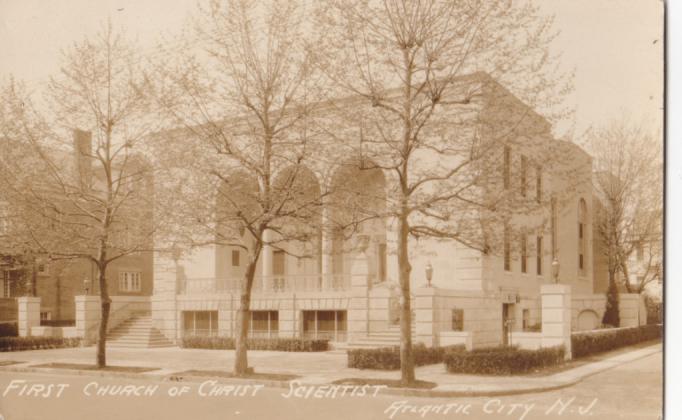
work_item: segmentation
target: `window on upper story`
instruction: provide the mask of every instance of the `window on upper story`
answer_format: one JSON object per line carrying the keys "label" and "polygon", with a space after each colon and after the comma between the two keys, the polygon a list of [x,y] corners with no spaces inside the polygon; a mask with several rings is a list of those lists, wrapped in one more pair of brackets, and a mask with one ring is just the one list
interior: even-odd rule
{"label": "window on upper story", "polygon": [[274,276],[283,276],[285,273],[285,252],[282,250],[274,250],[273,253],[273,260],[272,258],[273,269],[272,271]]}
{"label": "window on upper story", "polygon": [[463,326],[464,320],[464,310],[462,309],[452,309],[452,331],[462,331],[464,330]]}
{"label": "window on upper story", "polygon": [[238,250],[232,250],[231,255],[231,263],[233,267],[239,267],[240,265],[240,251]]}
{"label": "window on upper story", "polygon": [[581,199],[579,203],[578,216],[578,266],[583,276],[586,269],[587,263],[587,208],[585,200]]}
{"label": "window on upper story", "polygon": [[520,177],[520,192],[522,197],[527,197],[527,180],[528,164],[526,156],[521,156]]}
{"label": "window on upper story", "polygon": [[505,225],[504,232],[504,246],[503,244],[504,249],[503,251],[504,255],[503,260],[504,258],[504,271],[511,271],[511,250],[510,237],[509,228]]}
{"label": "window on upper story", "polygon": [[527,262],[528,258],[527,247],[527,235],[522,233],[520,242],[521,254],[521,272],[523,273],[527,273]]}
{"label": "window on upper story", "polygon": [[542,200],[542,191],[543,187],[542,182],[542,173],[540,165],[536,165],[536,200],[539,204]]}
{"label": "window on upper story", "polygon": [[543,238],[540,234],[536,238],[536,271],[537,275],[542,275],[543,269],[542,270],[543,264]]}
{"label": "window on upper story", "polygon": [[504,189],[509,189],[511,181],[511,150],[509,146],[504,146],[504,164],[503,169]]}
{"label": "window on upper story", "polygon": [[137,292],[141,291],[141,272],[137,271],[124,271],[119,273],[119,291],[126,292]]}

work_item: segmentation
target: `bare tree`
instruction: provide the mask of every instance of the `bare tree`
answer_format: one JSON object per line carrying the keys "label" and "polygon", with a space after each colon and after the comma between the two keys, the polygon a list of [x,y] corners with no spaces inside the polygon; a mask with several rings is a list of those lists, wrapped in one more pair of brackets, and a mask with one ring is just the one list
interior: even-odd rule
{"label": "bare tree", "polygon": [[151,215],[153,192],[151,167],[144,157],[143,138],[157,129],[149,120],[148,82],[144,78],[133,48],[109,24],[93,38],[74,45],[63,53],[63,62],[60,74],[50,80],[45,97],[45,102],[37,105],[27,91],[16,84],[9,85],[3,98],[5,110],[10,112],[12,124],[4,124],[7,142],[12,142],[14,153],[1,159],[4,189],[15,211],[13,241],[53,260],[84,259],[96,266],[101,302],[101,318],[98,332],[96,364],[100,368],[106,365],[106,336],[111,304],[108,282],[107,269],[112,262],[125,256],[151,250],[152,236],[160,224]]}
{"label": "bare tree", "polygon": [[[586,144],[594,156],[595,174],[593,178],[595,190],[600,203],[595,225],[602,245],[601,249],[608,262],[608,283],[615,283],[618,272],[623,274],[623,285],[629,293],[641,293],[647,285],[661,277],[662,244],[663,190],[662,177],[663,171],[660,135],[646,128],[645,124],[628,122],[625,118],[619,121],[613,121],[607,127],[587,133]],[[642,261],[636,262],[644,266],[637,283],[630,282],[634,253],[640,254]]]}
{"label": "bare tree", "polygon": [[[372,109],[363,108],[361,142],[357,145],[358,153],[368,157],[369,167],[380,168],[392,174],[396,182],[389,192],[386,214],[397,221],[397,250],[401,295],[401,379],[408,384],[415,380],[412,350],[410,287],[411,265],[408,245],[410,236],[454,240],[488,253],[496,232],[494,226],[510,221],[509,213],[501,210],[516,208],[508,194],[497,194],[488,188],[502,161],[502,143],[512,141],[521,133],[531,139],[547,130],[529,107],[517,107],[505,87],[529,106],[557,112],[557,101],[570,87],[570,81],[552,67],[556,61],[549,53],[548,46],[555,34],[551,30],[552,19],[539,16],[537,8],[528,3],[519,6],[507,1],[455,1],[435,0],[345,1],[329,0],[318,3],[317,15],[320,38],[313,47],[318,64],[334,87],[332,94],[356,95]],[[485,104],[491,104],[496,111],[472,118]]]}
{"label": "bare tree", "polygon": [[[307,258],[319,253],[320,205],[326,191],[319,186],[315,174],[306,165],[312,146],[307,129],[311,69],[302,38],[302,11],[298,1],[276,1],[265,4],[248,0],[214,1],[199,11],[191,31],[198,40],[198,51],[176,55],[174,64],[164,63],[159,66],[162,82],[158,90],[158,100],[170,123],[180,128],[160,134],[160,143],[167,152],[161,166],[171,168],[184,185],[176,185],[175,206],[185,231],[178,232],[178,243],[193,247],[208,243],[242,248],[247,254],[246,268],[238,284],[239,308],[237,313],[234,373],[240,375],[248,374],[247,342],[251,297],[258,260],[266,246]],[[296,250],[284,244],[298,243]],[[191,161],[182,157],[191,155]]]}

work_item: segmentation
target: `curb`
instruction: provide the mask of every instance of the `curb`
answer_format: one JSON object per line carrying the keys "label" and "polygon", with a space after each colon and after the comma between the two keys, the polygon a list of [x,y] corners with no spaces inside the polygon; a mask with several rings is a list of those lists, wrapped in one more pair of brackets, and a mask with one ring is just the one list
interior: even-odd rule
{"label": "curb", "polygon": [[[662,351],[654,348],[622,363],[615,363],[586,372],[573,378],[557,381],[548,380],[546,384],[517,388],[507,388],[483,390],[470,389],[462,390],[448,390],[405,388],[382,388],[377,395],[390,395],[416,397],[442,398],[447,397],[486,397],[507,396],[532,393],[548,392],[572,386],[591,376],[611,369],[620,365],[647,357]],[[229,378],[214,376],[206,376],[190,375],[179,377],[174,373],[155,374],[150,372],[140,373],[87,370],[52,368],[40,368],[28,366],[14,366],[10,365],[0,367],[0,372],[35,373],[58,375],[66,375],[133,379],[138,380],[143,379],[161,382],[174,382],[199,383],[211,380],[215,380],[221,383],[233,383],[247,385],[262,385],[272,388],[289,388],[291,381],[269,380],[258,380],[246,378]],[[305,383],[305,376],[294,379],[300,381],[300,386],[330,386],[332,383]],[[162,371],[163,367],[157,370]]]}

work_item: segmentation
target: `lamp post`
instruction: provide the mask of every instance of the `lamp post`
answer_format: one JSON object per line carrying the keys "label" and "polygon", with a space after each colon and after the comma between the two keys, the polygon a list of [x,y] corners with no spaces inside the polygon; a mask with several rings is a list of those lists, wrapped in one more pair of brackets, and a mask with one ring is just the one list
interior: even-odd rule
{"label": "lamp post", "polygon": [[431,287],[431,282],[433,274],[433,268],[429,260],[425,268],[425,273],[427,281],[427,287]]}
{"label": "lamp post", "polygon": [[85,294],[86,296],[89,295],[90,283],[90,281],[88,277],[86,276],[84,279],[84,284]]}
{"label": "lamp post", "polygon": [[559,283],[558,275],[559,276],[560,265],[558,259],[555,257],[553,260],[551,265],[552,269],[552,275],[554,279],[555,284]]}

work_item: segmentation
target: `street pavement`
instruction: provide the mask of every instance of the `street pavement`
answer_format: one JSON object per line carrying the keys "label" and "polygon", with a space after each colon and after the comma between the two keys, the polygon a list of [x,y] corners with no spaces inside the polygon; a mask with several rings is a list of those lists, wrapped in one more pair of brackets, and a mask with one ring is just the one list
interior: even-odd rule
{"label": "street pavement", "polygon": [[540,419],[658,419],[661,413],[662,389],[662,356],[660,351],[595,373],[574,385],[554,391],[495,397],[463,397],[441,398],[407,397],[361,392],[338,394],[308,392],[308,388],[276,388],[247,384],[238,385],[214,382],[207,378],[202,382],[161,381],[153,378],[140,379],[7,371],[0,371],[0,415],[6,420],[57,419],[248,419],[357,419],[431,419],[448,418],[529,420]]}
{"label": "street pavement", "polygon": [[[552,390],[572,385],[593,374],[661,351],[661,344],[645,344],[641,347],[625,349],[596,357],[600,360],[589,363],[580,362],[578,366],[552,374],[516,376],[494,376],[450,374],[445,371],[443,363],[416,368],[416,378],[438,384],[433,390],[412,390],[390,389],[381,391],[400,395],[453,397],[458,396],[481,396],[504,395]],[[292,374],[298,376],[301,383],[315,385],[329,384],[339,380],[351,378],[388,379],[399,379],[399,371],[364,370],[347,368],[347,354],[340,352],[303,353],[289,352],[249,351],[249,365],[255,367],[257,373]],[[161,380],[171,377],[181,377],[186,381],[200,381],[204,379],[188,377],[183,371],[194,370],[208,370],[228,373],[233,365],[234,351],[169,348],[147,349],[128,349],[112,348],[107,351],[108,366],[127,366],[157,368],[147,373],[131,373],[126,375],[132,378],[146,377],[150,379]],[[37,365],[53,362],[61,363],[94,364],[95,347],[0,353],[0,363],[19,362],[8,366],[2,366],[0,370],[22,372],[38,371],[45,372],[45,368],[36,368]],[[123,376],[127,374],[89,371],[81,373],[89,375]],[[259,381],[268,385],[288,386],[286,382]],[[61,369],[60,373],[75,373]]]}

